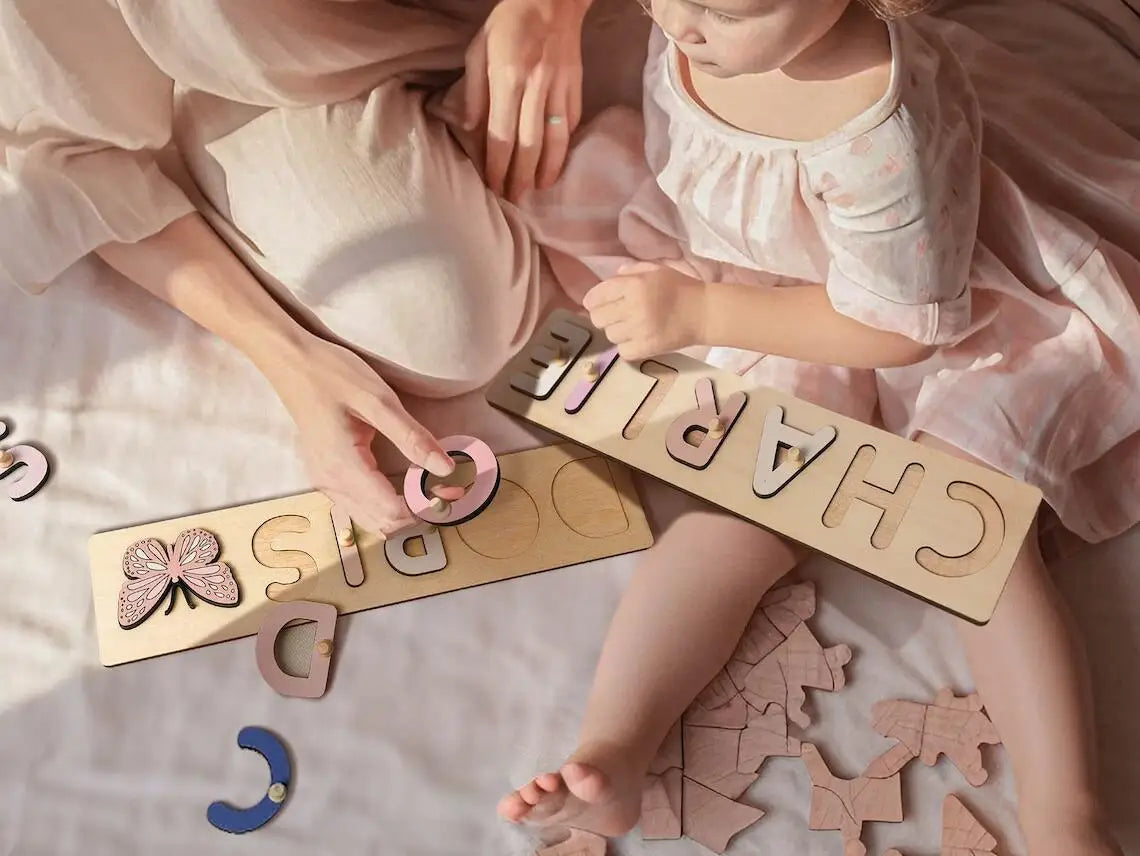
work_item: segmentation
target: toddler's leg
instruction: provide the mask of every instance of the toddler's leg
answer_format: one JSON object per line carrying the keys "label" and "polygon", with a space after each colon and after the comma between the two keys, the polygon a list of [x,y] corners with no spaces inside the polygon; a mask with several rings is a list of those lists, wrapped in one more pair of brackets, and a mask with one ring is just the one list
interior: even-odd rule
{"label": "toddler's leg", "polygon": [[[1021,822],[1030,856],[1105,856],[1122,853],[1109,834],[1098,794],[1095,765],[1095,735],[1085,655],[1066,608],[1041,558],[1034,528],[1022,549],[992,621],[981,627],[963,622],[960,629],[976,684],[1008,752],[1017,782]],[[970,456],[935,438],[923,435],[919,441],[970,461]]]}
{"label": "toddler's leg", "polygon": [[579,746],[559,772],[543,774],[501,800],[499,811],[507,820],[570,824],[606,835],[624,835],[638,820],[643,778],[652,759],[672,724],[729,658],[765,591],[797,563],[796,549],[758,527],[722,514],[698,509],[678,518],[653,547],[638,569],[615,614],[599,662],[579,738]]}

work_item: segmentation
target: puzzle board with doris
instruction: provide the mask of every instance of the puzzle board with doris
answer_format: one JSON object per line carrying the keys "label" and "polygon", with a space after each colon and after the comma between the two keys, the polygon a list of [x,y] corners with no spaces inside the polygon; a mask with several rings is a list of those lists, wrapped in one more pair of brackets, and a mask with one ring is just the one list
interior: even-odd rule
{"label": "puzzle board with doris", "polygon": [[[102,664],[111,666],[256,634],[265,617],[280,603],[303,600],[329,604],[345,614],[645,549],[653,540],[628,470],[590,450],[570,443],[497,456],[499,479],[490,502],[459,525],[420,524],[385,540],[359,529],[322,494],[314,492],[97,534],[89,544],[95,616]],[[458,488],[473,480],[471,463],[458,458],[455,473],[448,481]],[[405,475],[390,477],[398,492],[405,484]]]}
{"label": "puzzle board with doris", "polygon": [[749,387],[741,377],[677,353],[629,364],[584,317],[558,309],[493,382],[486,395],[490,404],[661,480],[976,623],[988,622],[1040,503],[1041,493],[1034,487],[769,388]]}

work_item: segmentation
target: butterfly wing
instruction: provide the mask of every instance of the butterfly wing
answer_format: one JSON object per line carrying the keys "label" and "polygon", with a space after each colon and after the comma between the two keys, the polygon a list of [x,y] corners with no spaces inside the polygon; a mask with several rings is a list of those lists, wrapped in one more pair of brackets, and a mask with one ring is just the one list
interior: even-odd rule
{"label": "butterfly wing", "polygon": [[160,571],[152,571],[137,577],[128,574],[129,579],[121,586],[118,599],[118,624],[124,629],[130,629],[137,626],[147,619],[162,602],[172,583],[172,577],[165,567]]}
{"label": "butterfly wing", "polygon": [[203,568],[186,569],[182,573],[182,580],[192,592],[204,600],[216,606],[229,607],[237,606],[240,600],[239,588],[232,571],[225,563],[216,563]]}
{"label": "butterfly wing", "polygon": [[123,556],[123,571],[126,576],[133,579],[141,579],[155,573],[167,573],[169,568],[169,557],[167,549],[163,543],[157,539],[149,538],[134,543],[125,552]]}
{"label": "butterfly wing", "polygon": [[176,540],[172,549],[172,557],[183,570],[206,567],[215,561],[220,551],[219,544],[215,536],[206,530],[195,528],[181,532]]}

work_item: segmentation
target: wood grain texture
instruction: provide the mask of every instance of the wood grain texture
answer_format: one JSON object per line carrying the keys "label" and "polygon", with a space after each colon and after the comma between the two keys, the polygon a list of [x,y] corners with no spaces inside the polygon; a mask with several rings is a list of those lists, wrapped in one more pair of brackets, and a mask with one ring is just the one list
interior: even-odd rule
{"label": "wood grain texture", "polygon": [[[439,571],[400,573],[388,560],[383,539],[358,529],[354,541],[363,569],[363,581],[354,587],[346,581],[329,499],[315,492],[97,534],[89,542],[94,607],[101,663],[111,666],[256,634],[263,618],[276,603],[301,599],[333,604],[341,615],[644,549],[652,544],[652,536],[628,470],[580,446],[561,444],[500,456],[502,484],[492,503],[472,520],[459,526],[440,528],[428,536],[441,538],[447,562]],[[169,541],[191,526],[215,532],[221,545],[220,559],[232,567],[241,591],[241,604],[231,609],[181,609],[166,616],[159,614],[132,630],[122,630],[116,621],[118,592],[125,579],[121,559],[126,548],[140,538],[153,537]],[[399,491],[402,474],[389,477]]]}
{"label": "wood grain texture", "polygon": [[[558,309],[534,336],[539,348],[550,342],[549,326],[575,325],[591,337],[579,355],[558,368],[558,381],[543,400],[512,387],[510,378],[535,362],[530,345],[492,382],[486,394],[490,404],[635,468],[976,623],[988,622],[1040,503],[1040,490],[1004,475],[917,444],[772,389],[749,387],[742,378],[679,354],[668,354],[635,365],[618,359],[593,388],[589,399],[576,414],[567,413],[564,404],[571,390],[585,375],[587,365],[611,345],[583,317]],[[733,425],[728,427],[708,467],[699,470],[671,458],[666,441],[675,421],[691,419],[697,380],[712,378],[719,401],[742,391],[749,399]],[[776,409],[782,410],[778,437],[816,437],[834,427],[836,436],[821,450],[801,447],[802,462],[764,460],[760,450],[772,451],[772,436],[764,443],[765,422],[774,427]],[[780,490],[765,500],[753,489],[758,470],[763,482],[769,474]]]}

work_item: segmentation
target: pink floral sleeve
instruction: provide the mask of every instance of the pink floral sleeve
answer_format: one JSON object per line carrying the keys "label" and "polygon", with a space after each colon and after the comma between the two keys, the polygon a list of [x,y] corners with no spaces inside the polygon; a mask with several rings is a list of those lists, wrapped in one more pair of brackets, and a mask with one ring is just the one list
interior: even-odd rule
{"label": "pink floral sleeve", "polygon": [[937,110],[933,105],[915,113],[909,106],[896,109],[884,122],[856,137],[807,155],[802,160],[804,197],[813,213],[830,260],[826,291],[836,310],[872,327],[897,332],[923,344],[943,344],[955,341],[970,325],[969,273],[977,229],[979,189],[978,138],[975,117],[963,110]]}

